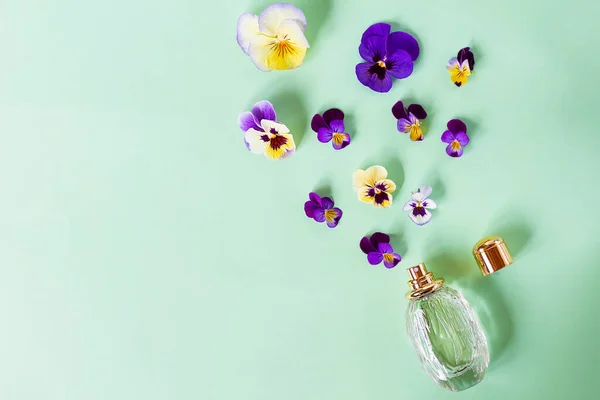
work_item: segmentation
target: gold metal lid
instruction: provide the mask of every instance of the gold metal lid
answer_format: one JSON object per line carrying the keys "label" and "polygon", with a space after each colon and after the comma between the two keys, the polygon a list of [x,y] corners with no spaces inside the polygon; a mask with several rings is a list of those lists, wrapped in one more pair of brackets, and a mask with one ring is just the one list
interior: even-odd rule
{"label": "gold metal lid", "polygon": [[473,249],[473,254],[482,273],[485,276],[489,275],[513,263],[512,257],[503,239],[499,237],[487,237],[478,242]]}
{"label": "gold metal lid", "polygon": [[409,299],[415,299],[430,293],[444,285],[444,279],[435,279],[432,273],[427,271],[426,266],[422,263],[418,265],[408,268],[407,271],[412,279],[407,283],[412,290],[405,295]]}

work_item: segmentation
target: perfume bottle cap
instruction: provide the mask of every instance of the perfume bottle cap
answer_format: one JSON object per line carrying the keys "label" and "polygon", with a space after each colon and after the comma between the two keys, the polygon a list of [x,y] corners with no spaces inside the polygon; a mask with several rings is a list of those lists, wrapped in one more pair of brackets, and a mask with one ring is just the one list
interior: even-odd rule
{"label": "perfume bottle cap", "polygon": [[473,254],[482,273],[485,276],[489,275],[513,263],[512,257],[503,239],[499,237],[488,237],[479,241],[475,246],[473,250]]}
{"label": "perfume bottle cap", "polygon": [[428,272],[424,264],[422,263],[418,265],[408,268],[407,271],[411,279],[408,284],[411,289],[412,290],[405,295],[409,299],[415,299],[425,295],[443,286],[444,279],[436,279],[431,272]]}

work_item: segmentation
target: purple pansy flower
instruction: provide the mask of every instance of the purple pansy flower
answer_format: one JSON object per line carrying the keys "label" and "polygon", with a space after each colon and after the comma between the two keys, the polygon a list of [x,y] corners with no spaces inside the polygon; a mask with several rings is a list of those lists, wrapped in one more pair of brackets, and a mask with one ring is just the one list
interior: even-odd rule
{"label": "purple pansy flower", "polygon": [[463,154],[463,147],[469,143],[469,138],[467,134],[467,127],[465,123],[458,119],[452,119],[447,124],[448,131],[447,129],[441,136],[441,141],[449,144],[446,148],[446,153],[452,157],[461,157]]}
{"label": "purple pansy flower", "polygon": [[409,218],[416,224],[420,226],[424,225],[431,221],[432,215],[429,209],[433,209],[437,208],[436,202],[428,197],[432,194],[432,188],[427,185],[422,185],[416,193],[412,193],[411,198],[403,207],[403,211],[409,211]]}
{"label": "purple pansy flower", "polygon": [[380,232],[376,232],[369,238],[367,237],[363,237],[360,242],[360,247],[363,253],[367,254],[367,260],[372,265],[378,265],[383,261],[385,267],[389,269],[394,268],[402,259],[398,253],[395,253],[390,243],[390,239],[389,235]]}
{"label": "purple pansy flower", "polygon": [[[265,132],[261,125],[261,121],[264,120],[276,121],[276,113],[273,106],[269,101],[264,100],[258,102],[253,106],[251,111],[245,112],[239,115],[238,122],[241,130],[245,133],[252,128],[260,132]],[[244,137],[244,142],[249,151],[250,149],[249,144]]]}
{"label": "purple pansy flower", "polygon": [[317,222],[321,223],[326,221],[328,227],[335,228],[338,224],[343,214],[341,209],[335,208],[333,200],[329,197],[321,197],[312,191],[309,195],[309,201],[305,202],[304,209],[307,217],[314,219]]}
{"label": "purple pansy flower", "polygon": [[377,92],[389,92],[392,86],[392,78],[403,79],[411,75],[413,71],[413,64],[419,55],[419,45],[415,38],[406,32],[396,32],[390,33],[391,25],[384,23],[377,23],[368,28],[363,34],[359,48],[360,56],[367,62],[356,65],[356,76],[362,84]]}
{"label": "purple pansy flower", "polygon": [[325,143],[332,141],[333,149],[338,150],[342,149],[350,144],[351,139],[349,134],[344,132],[345,128],[344,123],[344,114],[341,110],[333,108],[327,111],[322,115],[316,114],[313,118],[311,124],[312,129],[317,133],[317,137],[320,142]]}
{"label": "purple pansy flower", "polygon": [[410,134],[410,140],[415,141],[423,141],[423,135],[421,125],[421,120],[423,120],[427,117],[427,113],[421,105],[417,104],[411,104],[405,109],[402,101],[398,101],[392,108],[392,113],[398,121],[397,124],[397,128],[399,132],[408,133]]}
{"label": "purple pansy flower", "polygon": [[449,60],[446,67],[450,75],[451,81],[458,87],[460,87],[468,81],[468,78],[472,73],[475,64],[474,55],[468,46],[458,51],[457,57]]}

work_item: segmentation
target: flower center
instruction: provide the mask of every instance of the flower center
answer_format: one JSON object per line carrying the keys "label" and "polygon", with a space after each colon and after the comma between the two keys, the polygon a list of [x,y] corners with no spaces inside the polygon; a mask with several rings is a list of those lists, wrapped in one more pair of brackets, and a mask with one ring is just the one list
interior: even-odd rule
{"label": "flower center", "polygon": [[458,140],[454,140],[451,144],[451,146],[452,150],[456,151],[460,149],[461,147],[460,142],[459,144]]}
{"label": "flower center", "polygon": [[384,261],[388,263],[392,263],[394,259],[394,256],[392,254],[388,253],[384,253],[383,256]]}
{"label": "flower center", "polygon": [[378,61],[377,63],[380,67],[385,69],[386,67],[386,65],[384,61],[382,60]]}
{"label": "flower center", "polygon": [[332,209],[328,209],[324,212],[326,220],[333,220],[337,215],[337,213]]}
{"label": "flower center", "polygon": [[286,37],[279,39],[273,43],[271,49],[275,51],[276,55],[279,57],[285,57],[292,54],[296,53],[296,49],[288,39]]}
{"label": "flower center", "polygon": [[275,150],[277,150],[281,147],[287,143],[287,139],[284,137],[280,135],[274,135],[270,140],[270,147]]}

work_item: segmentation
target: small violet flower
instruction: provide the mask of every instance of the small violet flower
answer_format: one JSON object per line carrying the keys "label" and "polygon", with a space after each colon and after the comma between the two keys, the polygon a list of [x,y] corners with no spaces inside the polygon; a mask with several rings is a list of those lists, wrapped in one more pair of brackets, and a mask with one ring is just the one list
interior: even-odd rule
{"label": "small violet flower", "polygon": [[446,153],[452,157],[461,157],[463,154],[463,147],[469,143],[469,138],[467,134],[467,127],[465,123],[458,119],[452,119],[447,124],[448,131],[447,129],[441,136],[441,141],[449,144],[446,148]]}
{"label": "small violet flower", "polygon": [[387,170],[381,166],[373,166],[365,170],[356,170],[353,175],[353,187],[357,194],[360,201],[371,204],[378,208],[386,208],[391,206],[392,202],[392,194],[396,189],[395,183],[387,178]]}
{"label": "small violet flower", "polygon": [[459,51],[456,58],[450,59],[446,67],[448,71],[451,75],[450,77],[452,82],[458,87],[459,87],[466,83],[474,68],[475,61],[474,58],[474,54],[470,51],[470,47],[465,47]]}
{"label": "small violet flower", "polygon": [[431,221],[432,215],[428,209],[434,209],[438,207],[434,200],[428,198],[432,192],[432,188],[427,185],[422,185],[416,193],[412,193],[411,199],[403,207],[403,211],[410,211],[409,218],[416,224],[420,226],[424,225]]}
{"label": "small violet flower", "polygon": [[286,3],[275,3],[265,8],[259,16],[248,13],[242,14],[239,18],[237,24],[237,42],[242,49],[252,60],[259,70],[264,71],[293,69],[301,65],[305,56],[309,44],[304,34],[306,27],[306,19],[304,13],[294,5]]}
{"label": "small violet flower", "polygon": [[386,234],[380,232],[376,232],[369,238],[367,237],[363,237],[360,242],[360,247],[363,253],[367,254],[367,260],[372,265],[378,265],[383,261],[385,267],[389,269],[394,268],[402,259],[398,253],[395,253],[390,243],[390,237]]}
{"label": "small violet flower", "polygon": [[322,114],[316,114],[313,118],[311,124],[312,129],[317,133],[317,138],[320,142],[325,143],[332,141],[333,149],[338,150],[342,149],[350,144],[351,139],[349,134],[344,132],[345,128],[344,123],[344,113],[338,109],[331,109]]}
{"label": "small violet flower", "polygon": [[392,113],[397,120],[397,128],[399,132],[408,133],[410,134],[410,140],[415,141],[423,141],[423,134],[421,126],[421,121],[427,117],[427,113],[421,105],[417,104],[411,104],[405,109],[402,101],[398,101],[392,108]]}
{"label": "small violet flower", "polygon": [[326,221],[329,228],[335,228],[338,224],[342,216],[342,210],[338,208],[334,208],[334,203],[332,199],[328,197],[321,197],[312,191],[309,195],[309,201],[305,202],[304,209],[307,217],[314,219],[317,222],[321,223]]}
{"label": "small violet flower", "polygon": [[377,92],[389,92],[392,87],[392,77],[403,80],[412,74],[414,61],[418,58],[420,50],[418,43],[414,37],[404,32],[396,32],[390,33],[391,25],[384,23],[377,23],[368,28],[363,34],[359,48],[359,54],[366,62],[358,64],[356,68],[356,76],[362,84]]}
{"label": "small violet flower", "polygon": [[238,122],[241,130],[245,132],[244,141],[248,150],[256,154],[263,154],[268,158],[275,160],[279,160],[285,158],[290,155],[295,151],[295,143],[293,137],[286,126],[276,121],[276,114],[272,104],[267,101],[262,101],[257,103],[253,106],[252,111],[243,113],[238,118]]}

